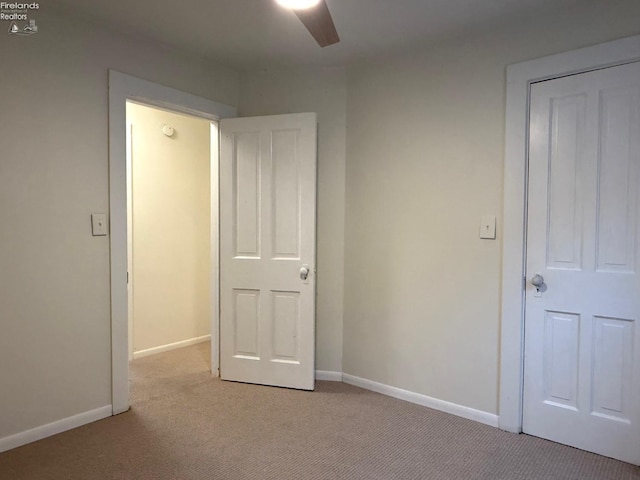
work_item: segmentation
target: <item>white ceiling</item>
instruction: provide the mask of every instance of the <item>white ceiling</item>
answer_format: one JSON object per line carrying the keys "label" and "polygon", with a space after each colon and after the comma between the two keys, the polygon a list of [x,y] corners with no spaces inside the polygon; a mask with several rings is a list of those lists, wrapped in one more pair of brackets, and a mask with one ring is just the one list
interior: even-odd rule
{"label": "white ceiling", "polygon": [[135,33],[211,59],[239,70],[326,65],[341,65],[369,58],[398,52],[461,35],[470,29],[477,31],[511,21],[521,21],[529,16],[546,15],[579,3],[585,3],[593,0],[326,0],[342,42],[322,49],[317,45],[293,12],[281,8],[272,0],[56,0],[59,4],[93,17],[120,30]]}

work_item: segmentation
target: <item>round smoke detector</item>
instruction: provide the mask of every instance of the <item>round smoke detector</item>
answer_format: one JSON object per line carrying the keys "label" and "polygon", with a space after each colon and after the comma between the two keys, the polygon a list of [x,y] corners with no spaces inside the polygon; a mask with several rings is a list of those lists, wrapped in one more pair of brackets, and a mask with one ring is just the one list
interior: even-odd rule
{"label": "round smoke detector", "polygon": [[162,131],[164,135],[168,137],[172,137],[174,135],[174,131],[175,132],[173,127],[169,125],[165,125],[162,127]]}

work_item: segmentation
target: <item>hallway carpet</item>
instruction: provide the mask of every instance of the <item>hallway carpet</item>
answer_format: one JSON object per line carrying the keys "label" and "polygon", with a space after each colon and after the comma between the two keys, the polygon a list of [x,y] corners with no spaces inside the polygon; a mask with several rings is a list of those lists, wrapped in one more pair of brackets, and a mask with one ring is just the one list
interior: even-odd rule
{"label": "hallway carpet", "polygon": [[128,412],[0,454],[0,480],[165,480],[332,479],[522,480],[623,480],[640,479],[640,468],[533,437],[506,433],[491,427],[340,383],[318,381],[315,393],[226,382],[211,378],[208,369],[209,348],[206,343],[133,361],[131,367],[132,409]]}

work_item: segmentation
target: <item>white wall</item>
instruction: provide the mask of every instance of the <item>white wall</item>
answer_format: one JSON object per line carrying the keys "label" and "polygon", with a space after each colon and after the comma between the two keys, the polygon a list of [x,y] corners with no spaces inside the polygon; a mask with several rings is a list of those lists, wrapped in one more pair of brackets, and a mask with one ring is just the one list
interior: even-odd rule
{"label": "white wall", "polygon": [[0,72],[1,99],[0,130],[0,246],[0,438],[111,403],[110,293],[109,288],[109,238],[91,236],[90,213],[108,211],[108,69],[112,68],[230,105],[237,104],[238,77],[235,72],[147,41],[112,32],[81,19],[65,18],[51,13],[55,5],[47,3],[38,11],[39,34],[28,37],[3,34],[0,43],[0,55],[4,65]]}
{"label": "white wall", "polygon": [[[587,2],[561,16],[535,18],[479,36],[473,35],[401,57],[359,65],[348,70],[344,347],[343,364],[346,373],[488,412],[498,413],[501,241],[505,92],[505,67],[512,63],[639,33],[640,1],[612,2]],[[498,218],[498,239],[494,241],[477,238],[481,214],[495,214]]]}
{"label": "white wall", "polygon": [[263,71],[246,73],[241,76],[241,90],[239,110],[241,116],[307,112],[317,112],[318,116],[317,270],[316,337],[316,370],[342,371],[343,270],[344,262],[344,220],[346,121],[346,70],[339,68],[321,69],[286,71]]}
{"label": "white wall", "polygon": [[[132,172],[132,273],[129,284],[132,289],[133,354],[205,336],[211,334],[210,271],[210,231],[211,219],[210,196],[210,121],[127,102],[127,120],[132,126],[131,150]],[[164,125],[171,125],[175,131],[170,138],[161,131]]]}

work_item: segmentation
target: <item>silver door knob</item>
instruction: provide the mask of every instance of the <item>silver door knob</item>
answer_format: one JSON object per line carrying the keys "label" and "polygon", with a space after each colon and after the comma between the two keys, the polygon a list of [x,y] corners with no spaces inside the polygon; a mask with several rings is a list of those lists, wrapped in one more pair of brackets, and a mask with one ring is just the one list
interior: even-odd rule
{"label": "silver door knob", "polygon": [[531,279],[531,283],[534,287],[539,288],[541,288],[544,284],[544,277],[539,274],[535,274],[533,278]]}
{"label": "silver door knob", "polygon": [[309,269],[306,267],[301,267],[299,272],[300,278],[301,280],[306,281],[308,277],[309,273]]}

